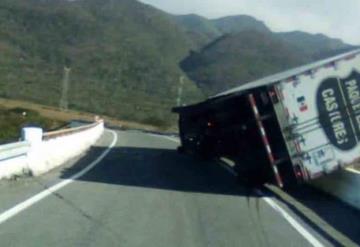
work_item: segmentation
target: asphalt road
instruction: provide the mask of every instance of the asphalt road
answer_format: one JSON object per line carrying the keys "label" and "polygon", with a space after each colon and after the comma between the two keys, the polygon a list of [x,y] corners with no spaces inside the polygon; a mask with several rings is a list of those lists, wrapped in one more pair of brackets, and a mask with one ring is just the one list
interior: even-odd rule
{"label": "asphalt road", "polygon": [[[334,246],[338,245],[355,246],[360,243],[360,213],[326,196],[308,188],[297,192],[285,193],[270,187],[263,189],[264,197],[248,189],[238,185],[233,174],[217,163],[201,161],[178,154],[175,150],[178,144],[167,137],[156,136],[135,131],[117,131],[115,135],[107,131],[98,143],[87,154],[44,176],[37,178],[22,178],[16,181],[6,181],[0,183],[0,246],[154,246],[158,247],[185,246]],[[110,152],[90,170],[82,176],[69,180],[73,176],[87,167],[105,151]],[[47,189],[65,182],[67,186],[51,191]],[[49,192],[37,202],[35,194]],[[117,135],[115,146],[110,151],[108,147]],[[15,207],[16,211],[10,218],[9,211]]]}

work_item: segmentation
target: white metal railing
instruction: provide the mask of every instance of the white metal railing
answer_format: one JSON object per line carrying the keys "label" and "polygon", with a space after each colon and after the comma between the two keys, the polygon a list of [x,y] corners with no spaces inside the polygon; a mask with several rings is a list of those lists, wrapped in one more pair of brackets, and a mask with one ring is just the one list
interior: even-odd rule
{"label": "white metal railing", "polygon": [[49,171],[54,168],[61,165],[66,162],[66,161],[79,155],[95,143],[104,131],[103,120],[97,118],[95,123],[88,124],[83,126],[44,133],[40,128],[23,128],[22,133],[23,141],[1,145],[0,146],[0,179],[9,178],[15,175],[20,175],[25,174],[24,172],[29,170],[33,175],[37,176]]}
{"label": "white metal railing", "polygon": [[30,148],[30,143],[26,141],[24,141],[20,142],[2,145],[0,147],[0,161],[9,159],[24,155],[26,155],[28,152]]}

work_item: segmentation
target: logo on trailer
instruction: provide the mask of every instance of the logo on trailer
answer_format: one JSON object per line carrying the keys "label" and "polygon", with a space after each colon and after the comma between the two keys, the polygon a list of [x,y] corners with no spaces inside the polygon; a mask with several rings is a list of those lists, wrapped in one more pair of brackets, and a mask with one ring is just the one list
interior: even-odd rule
{"label": "logo on trailer", "polygon": [[305,98],[304,96],[300,96],[302,97],[298,97],[297,100],[299,106],[299,110],[302,112],[304,112],[308,110],[308,107],[306,103]]}
{"label": "logo on trailer", "polygon": [[358,141],[358,137],[360,137],[360,73],[354,70],[349,76],[343,79],[335,77],[332,77],[324,80],[321,84],[317,92],[317,105],[320,123],[330,142],[339,149],[344,151],[348,151],[356,147]]}

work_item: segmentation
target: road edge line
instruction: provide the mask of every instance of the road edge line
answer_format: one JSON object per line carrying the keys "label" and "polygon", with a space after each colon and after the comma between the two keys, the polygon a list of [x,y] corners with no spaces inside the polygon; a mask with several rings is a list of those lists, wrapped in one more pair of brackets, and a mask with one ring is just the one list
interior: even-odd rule
{"label": "road edge line", "polygon": [[69,178],[50,187],[35,195],[5,211],[0,214],[0,225],[6,221],[20,213],[38,202],[57,191],[73,182],[80,177],[84,175],[96,166],[100,162],[106,157],[111,150],[116,144],[118,139],[118,136],[115,131],[111,130],[107,130],[113,135],[113,140],[106,150],[93,161],[89,165],[79,172],[73,175]]}
{"label": "road edge line", "polygon": [[312,246],[317,247],[324,247],[325,245],[323,244],[316,238],[300,223],[293,217],[288,213],[277,203],[272,199],[264,195],[262,191],[260,190],[255,190],[256,193],[271,207],[283,217],[288,223],[306,239]]}
{"label": "road edge line", "polygon": [[[256,190],[256,193],[272,208],[277,212],[301,235],[313,246],[316,247],[324,247],[325,245],[323,244],[317,239],[301,224],[288,213],[279,205],[273,200],[271,198],[267,197],[263,194],[261,190]],[[180,141],[174,138],[158,135],[152,135],[154,136],[161,137],[168,140],[178,143],[180,143]],[[230,171],[231,168],[226,166],[222,164],[221,166],[229,172],[234,175],[236,173]]]}
{"label": "road edge line", "polygon": [[352,173],[360,175],[360,171],[358,170],[356,170],[352,168],[347,168],[346,171],[348,171]]}

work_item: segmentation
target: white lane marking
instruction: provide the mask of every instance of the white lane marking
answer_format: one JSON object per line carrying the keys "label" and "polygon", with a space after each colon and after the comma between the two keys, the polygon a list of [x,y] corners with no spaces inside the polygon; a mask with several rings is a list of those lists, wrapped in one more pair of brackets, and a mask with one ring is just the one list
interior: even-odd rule
{"label": "white lane marking", "polygon": [[[270,206],[284,218],[288,223],[306,239],[312,246],[317,247],[324,247],[324,245],[318,240],[307,230],[289,214],[276,203],[275,201],[268,197],[265,197],[263,193],[259,190],[256,190],[256,191],[266,203]],[[235,171],[229,167],[223,164],[220,165],[232,174],[236,176],[237,175]],[[179,143],[179,140],[172,138],[164,136],[159,136],[157,137],[162,137],[169,140]]]}
{"label": "white lane marking", "polygon": [[22,202],[7,210],[0,214],[0,224],[4,223],[4,222],[30,207],[53,193],[75,181],[75,180],[84,175],[97,165],[97,164],[103,160],[115,145],[118,139],[117,135],[114,131],[110,130],[113,136],[113,141],[102,154],[85,168],[76,174],[65,180],[49,188]]}
{"label": "white lane marking", "polygon": [[360,171],[356,170],[352,168],[348,168],[345,170],[347,170],[353,173],[360,174]]}
{"label": "white lane marking", "polygon": [[297,221],[282,208],[273,200],[271,198],[264,196],[264,195],[260,190],[256,190],[256,194],[257,192],[265,202],[269,205],[276,211],[284,218],[288,221],[288,223],[304,237],[312,246],[317,247],[324,247],[324,245],[318,240],[307,230]]}

